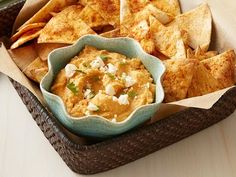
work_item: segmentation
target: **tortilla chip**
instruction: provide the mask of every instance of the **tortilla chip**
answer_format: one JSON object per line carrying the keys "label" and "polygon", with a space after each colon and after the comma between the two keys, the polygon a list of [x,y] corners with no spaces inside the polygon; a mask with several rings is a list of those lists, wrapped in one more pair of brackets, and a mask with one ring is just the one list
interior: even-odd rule
{"label": "tortilla chip", "polygon": [[207,68],[207,69],[212,75],[215,79],[217,79],[220,84],[221,82],[222,88],[224,88],[229,87],[235,84],[235,53],[233,50],[229,50],[225,52],[212,58],[207,59],[200,62]]}
{"label": "tortilla chip", "polygon": [[44,43],[40,44],[36,43],[34,44],[34,48],[40,59],[44,61],[48,59],[48,57],[49,53],[53,51],[55,49],[67,46],[67,44],[63,44],[51,43]]}
{"label": "tortilla chip", "polygon": [[27,42],[33,39],[38,37],[40,34],[42,30],[41,28],[36,28],[31,30],[30,30],[23,34],[23,36],[22,34],[20,38],[11,45],[11,49],[14,49]]}
{"label": "tortilla chip", "polygon": [[164,89],[165,95],[164,103],[165,102],[171,102],[180,100],[186,98],[188,89],[189,89],[192,79],[194,73],[194,69],[196,62],[196,60],[186,59],[182,59],[174,60],[176,59],[171,59],[169,60],[165,60],[164,63],[166,67],[166,71],[163,78],[162,83]]}
{"label": "tortilla chip", "polygon": [[163,25],[157,20],[154,20],[156,21],[152,23],[150,27],[150,32],[153,36],[157,50],[166,56],[170,58],[186,58],[186,52],[184,42],[182,37],[182,33],[180,32],[178,28],[174,27],[166,27]]}
{"label": "tortilla chip", "polygon": [[162,11],[170,14],[173,16],[176,16],[180,14],[181,12],[179,2],[178,0],[152,0],[151,3],[153,4]]}
{"label": "tortilla chip", "polygon": [[53,12],[59,12],[64,8],[67,6],[78,3],[77,2],[77,0],[51,0],[35,14],[18,29],[20,30],[25,26],[29,24],[41,22],[48,22],[49,20],[52,16],[50,13]]}
{"label": "tortilla chip", "polygon": [[187,97],[192,97],[204,95],[221,89],[221,85],[212,75],[206,68],[202,63],[198,63],[197,65],[192,79],[191,86],[189,87]]}
{"label": "tortilla chip", "polygon": [[40,23],[36,23],[28,24],[23,27],[11,37],[11,41],[13,42],[17,40],[21,35],[30,30],[37,28],[42,28],[47,24],[42,22]]}
{"label": "tortilla chip", "polygon": [[121,37],[120,33],[120,29],[118,28],[104,33],[101,33],[100,36],[107,37],[108,38]]}
{"label": "tortilla chip", "polygon": [[115,27],[119,26],[120,14],[120,4],[119,0],[85,0],[87,1],[79,2],[84,5],[88,5],[103,17],[109,24],[114,26]]}
{"label": "tortilla chip", "polygon": [[34,60],[31,64],[26,67],[23,71],[26,75],[28,77],[34,81],[38,83],[40,83],[40,82],[44,76],[45,76],[48,71],[48,66],[46,61],[43,61],[39,58],[38,58]]}
{"label": "tortilla chip", "polygon": [[38,43],[55,43],[72,44],[77,41],[80,37],[86,34],[96,34],[86,23],[82,21],[79,17],[81,11],[80,7],[74,5],[66,8],[51,19],[43,29],[38,39]]}
{"label": "tortilla chip", "polygon": [[167,25],[170,27],[178,26],[181,31],[183,30],[187,32],[188,34],[188,45],[194,49],[196,49],[199,45],[203,51],[207,51],[208,50],[211,38],[212,24],[212,19],[211,12],[207,4],[206,5],[205,3],[200,6],[190,11],[180,15],[176,17],[174,21]]}
{"label": "tortilla chip", "polygon": [[91,27],[89,28],[96,28],[108,25],[110,24],[105,20],[104,19],[103,17],[89,6],[86,6],[81,12],[79,16],[81,20],[82,20],[89,26]]}

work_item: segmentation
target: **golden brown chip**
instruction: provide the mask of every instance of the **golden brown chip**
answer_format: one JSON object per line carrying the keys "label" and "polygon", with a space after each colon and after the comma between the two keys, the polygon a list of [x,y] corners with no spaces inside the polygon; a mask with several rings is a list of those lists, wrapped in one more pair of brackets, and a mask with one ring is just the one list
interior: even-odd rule
{"label": "golden brown chip", "polygon": [[25,75],[36,82],[40,83],[40,82],[44,76],[45,76],[48,71],[48,66],[46,61],[43,61],[39,58],[36,59],[30,64],[25,68],[23,72],[25,73]]}
{"label": "golden brown chip", "polygon": [[96,28],[109,25],[109,23],[98,13],[89,6],[87,5],[81,12],[79,16],[79,18],[85,22],[86,24],[92,28]]}
{"label": "golden brown chip", "polygon": [[11,45],[11,49],[14,49],[27,42],[33,39],[38,37],[40,34],[42,30],[41,28],[36,28],[31,30],[30,30],[23,34],[23,36],[22,34],[20,38]]}
{"label": "golden brown chip", "polygon": [[36,43],[34,45],[34,49],[35,49],[40,59],[44,61],[48,59],[48,57],[49,53],[53,51],[55,49],[62,47],[67,46],[67,44],[63,44],[51,43],[44,43],[40,44]]}
{"label": "golden brown chip", "polygon": [[220,82],[223,88],[229,87],[235,84],[235,78],[234,80],[235,74],[235,53],[233,50],[229,50],[225,52],[212,58],[207,59],[200,62],[207,68],[207,69],[212,75],[212,76]]}
{"label": "golden brown chip", "polygon": [[211,12],[207,4],[206,5],[205,3],[200,6],[190,11],[180,15],[176,17],[174,21],[167,25],[174,27],[174,26],[178,26],[181,31],[183,30],[187,32],[188,34],[188,45],[194,49],[196,49],[199,45],[203,51],[207,51],[210,43],[211,38],[212,24],[212,19]]}
{"label": "golden brown chip", "polygon": [[78,3],[77,2],[77,0],[49,0],[47,4],[44,6],[35,14],[19,28],[19,30],[23,28],[25,26],[32,23],[45,22],[46,22],[53,16],[49,13],[55,12],[59,12],[64,8],[67,6]]}
{"label": "golden brown chip", "polygon": [[221,89],[221,85],[212,75],[206,68],[202,63],[198,63],[195,69],[195,70],[190,87],[189,87],[187,96],[190,97],[192,97],[204,95]]}
{"label": "golden brown chip", "polygon": [[164,101],[167,102],[171,102],[180,100],[186,98],[188,89],[189,89],[192,79],[194,73],[194,69],[196,62],[196,60],[186,59],[177,59],[179,60],[173,59],[169,59],[171,60],[165,60],[164,63],[166,67],[166,71],[162,81],[163,89],[164,87],[165,97]]}
{"label": "golden brown chip", "polygon": [[120,4],[119,0],[88,0],[81,2],[84,5],[88,5],[103,17],[109,24],[114,26],[115,27],[119,26],[120,14]]}
{"label": "golden brown chip", "polygon": [[199,61],[214,57],[215,56],[219,53],[216,51],[206,51],[208,52],[203,51],[200,47],[197,47],[197,49],[193,51],[189,46],[187,49],[187,58],[196,59],[200,60]]}
{"label": "golden brown chip", "polygon": [[121,26],[121,33],[125,33],[125,34],[129,33],[130,28],[135,28],[133,27],[141,22],[141,21],[148,20],[149,16],[153,16],[157,19],[163,24],[169,23],[169,22],[173,20],[173,17],[170,15],[166,13],[161,11],[153,5],[151,4],[149,4],[139,11],[135,13],[134,14],[131,6],[130,3],[133,1],[127,0],[123,0],[123,5],[121,0],[121,22],[120,20]]}
{"label": "golden brown chip", "polygon": [[180,14],[181,12],[179,2],[178,0],[151,0],[152,5],[153,4],[157,7],[164,12],[168,13],[174,16],[176,16]]}
{"label": "golden brown chip", "polygon": [[20,36],[26,32],[36,28],[42,28],[47,24],[43,22],[39,22],[41,23],[36,23],[28,24],[24,26],[17,32],[11,37],[11,41],[13,42],[17,40]]}
{"label": "golden brown chip", "polygon": [[38,39],[38,43],[55,43],[72,44],[82,36],[86,34],[96,34],[87,24],[80,19],[79,20],[79,15],[81,11],[82,10],[75,5],[66,8],[51,19],[43,29]]}
{"label": "golden brown chip", "polygon": [[157,50],[162,53],[166,56],[170,58],[186,58],[186,52],[184,42],[182,36],[183,33],[180,32],[178,28],[174,27],[166,27],[163,25],[157,20],[154,20],[156,21],[151,24],[150,25],[150,32],[153,36]]}
{"label": "golden brown chip", "polygon": [[104,33],[99,34],[104,37],[111,38],[117,37],[121,37],[120,33],[120,29],[118,28]]}

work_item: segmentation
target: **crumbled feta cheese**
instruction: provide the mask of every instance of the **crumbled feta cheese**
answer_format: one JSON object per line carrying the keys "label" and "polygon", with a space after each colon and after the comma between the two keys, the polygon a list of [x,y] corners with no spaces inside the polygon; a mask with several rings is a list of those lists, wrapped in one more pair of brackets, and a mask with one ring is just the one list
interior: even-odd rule
{"label": "crumbled feta cheese", "polygon": [[73,64],[67,64],[65,67],[65,74],[67,78],[69,78],[73,76],[76,71],[77,68],[78,67]]}
{"label": "crumbled feta cheese", "polygon": [[125,80],[126,75],[127,77],[126,73],[123,72],[121,76],[123,80],[124,78]]}
{"label": "crumbled feta cheese", "polygon": [[113,118],[111,121],[111,122],[116,123],[117,122],[116,118]]}
{"label": "crumbled feta cheese", "polygon": [[111,96],[115,95],[116,93],[112,85],[110,84],[108,84],[105,88],[105,93]]}
{"label": "crumbled feta cheese", "polygon": [[118,102],[118,99],[115,95],[114,97],[113,95],[112,100],[116,102],[117,100]]}
{"label": "crumbled feta cheese", "polygon": [[117,67],[116,67],[112,64],[110,63],[106,66],[108,66],[107,72],[112,74],[116,74],[117,70],[118,70]]}
{"label": "crumbled feta cheese", "polygon": [[91,111],[98,111],[99,109],[99,107],[94,104],[90,102],[89,103],[87,107],[88,110]]}
{"label": "crumbled feta cheese", "polygon": [[120,95],[118,99],[118,103],[121,105],[125,105],[129,104],[128,97],[128,95],[126,94],[124,95]]}
{"label": "crumbled feta cheese", "polygon": [[106,65],[104,63],[100,56],[97,56],[95,60],[93,60],[90,64],[91,67],[96,69],[102,67]]}
{"label": "crumbled feta cheese", "polygon": [[124,80],[125,80],[125,87],[129,87],[133,86],[136,82],[131,76],[126,76]]}
{"label": "crumbled feta cheese", "polygon": [[150,83],[146,83],[146,88],[150,88]]}

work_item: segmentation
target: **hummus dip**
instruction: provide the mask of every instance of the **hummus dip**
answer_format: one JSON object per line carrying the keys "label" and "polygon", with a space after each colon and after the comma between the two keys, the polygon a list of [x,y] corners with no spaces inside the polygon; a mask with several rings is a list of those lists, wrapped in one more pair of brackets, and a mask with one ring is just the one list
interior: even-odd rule
{"label": "hummus dip", "polygon": [[106,118],[114,122],[120,122],[127,118],[134,110],[140,106],[152,103],[154,101],[155,93],[155,85],[150,74],[138,58],[127,58],[126,56],[116,53],[109,52],[104,50],[99,50],[90,46],[86,46],[79,54],[72,59],[70,63],[65,66],[57,75],[51,88],[51,92],[61,97],[69,114],[75,117],[79,117],[87,115],[98,115]]}

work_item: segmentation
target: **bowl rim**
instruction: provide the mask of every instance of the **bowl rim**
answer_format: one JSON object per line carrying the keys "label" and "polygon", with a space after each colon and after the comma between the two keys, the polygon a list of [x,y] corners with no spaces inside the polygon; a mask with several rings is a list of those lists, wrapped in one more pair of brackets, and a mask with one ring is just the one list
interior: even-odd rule
{"label": "bowl rim", "polygon": [[[125,124],[129,121],[134,117],[133,115],[139,110],[144,109],[147,107],[153,106],[157,106],[163,102],[164,98],[164,90],[161,81],[166,69],[165,65],[164,65],[160,59],[152,55],[151,55],[144,51],[139,42],[132,38],[126,37],[107,38],[97,35],[88,34],[81,37],[73,44],[55,49],[49,53],[47,63],[48,61],[48,71],[41,81],[40,84],[40,88],[44,96],[45,93],[50,96],[52,97],[59,102],[60,106],[65,114],[66,118],[70,119],[74,121],[78,121],[86,119],[95,119],[103,121],[106,123],[114,125],[121,125]],[[51,61],[55,53],[61,50],[65,50],[70,48],[74,48],[85,38],[92,38],[100,38],[100,40],[111,42],[115,40],[129,40],[133,42],[132,45],[138,47],[137,51],[139,51],[143,54],[149,57],[155,58],[156,60],[160,62],[160,66],[162,66],[162,71],[159,78],[156,81],[155,85],[159,84],[159,95],[160,97],[159,102],[155,102],[150,104],[144,105],[142,105],[136,108],[131,112],[127,118],[122,121],[118,122],[114,122],[109,120],[102,116],[96,115],[87,115],[79,117],[75,117],[70,115],[66,109],[66,107],[63,101],[59,96],[52,93],[43,87],[44,83],[46,79],[45,78],[49,77],[50,72],[52,72],[53,68],[52,62]],[[148,72],[150,72],[147,67]],[[155,91],[155,96],[156,94],[156,89]],[[50,105],[48,103],[49,107],[50,109]],[[118,53],[120,52],[115,52]]]}

